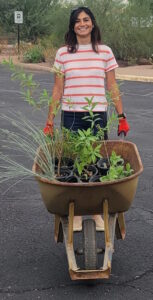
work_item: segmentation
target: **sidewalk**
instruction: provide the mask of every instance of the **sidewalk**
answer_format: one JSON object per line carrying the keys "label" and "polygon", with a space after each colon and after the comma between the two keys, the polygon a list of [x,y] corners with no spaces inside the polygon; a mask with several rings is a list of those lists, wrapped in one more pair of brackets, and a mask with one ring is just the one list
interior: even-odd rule
{"label": "sidewalk", "polygon": [[[153,65],[134,65],[136,66],[121,67],[117,68],[116,71],[116,78],[120,80],[138,81],[143,82],[153,82]],[[49,62],[34,64],[36,63],[22,63],[18,60],[17,56],[12,56],[12,59],[14,63],[21,66],[26,69],[37,71],[46,71],[50,72],[52,67],[50,63],[47,63]],[[0,59],[0,63],[2,62],[5,57],[8,61],[9,57],[7,56],[2,56],[1,54]]]}
{"label": "sidewalk", "polygon": [[153,82],[153,65],[135,65],[137,66],[120,67],[116,69],[116,78],[118,79],[125,80],[136,81],[149,82]]}

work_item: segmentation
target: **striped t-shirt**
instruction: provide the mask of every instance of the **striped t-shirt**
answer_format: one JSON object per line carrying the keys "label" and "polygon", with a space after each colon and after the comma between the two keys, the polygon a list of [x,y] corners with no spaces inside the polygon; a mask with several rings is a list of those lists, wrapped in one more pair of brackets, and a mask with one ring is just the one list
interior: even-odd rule
{"label": "striped t-shirt", "polygon": [[62,110],[66,111],[81,112],[86,110],[83,107],[87,105],[86,97],[91,98],[93,95],[93,102],[96,102],[97,104],[93,111],[98,111],[98,112],[107,110],[107,101],[105,95],[105,88],[104,83],[105,73],[119,66],[116,61],[112,51],[108,46],[104,45],[98,45],[99,53],[94,52],[91,43],[87,45],[80,45],[76,53],[69,53],[67,50],[67,45],[61,48],[57,51],[55,59],[54,66],[55,67],[61,70],[64,75],[64,91],[62,101]]}

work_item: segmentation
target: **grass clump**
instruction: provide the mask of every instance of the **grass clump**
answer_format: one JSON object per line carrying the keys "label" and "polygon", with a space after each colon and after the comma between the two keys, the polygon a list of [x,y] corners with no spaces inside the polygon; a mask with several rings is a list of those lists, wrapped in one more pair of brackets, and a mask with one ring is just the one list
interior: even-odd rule
{"label": "grass clump", "polygon": [[[50,140],[44,135],[43,131],[38,129],[33,123],[28,120],[21,114],[12,112],[10,116],[0,115],[0,119],[2,119],[6,121],[12,125],[12,130],[0,129],[0,134],[2,149],[0,153],[0,170],[1,168],[0,177],[0,184],[11,179],[24,178],[30,177],[34,175],[39,177],[39,173],[36,174],[32,169],[32,166],[35,159],[37,152],[37,163],[38,167],[41,171],[41,177],[46,179],[53,180],[54,179],[55,159],[53,143],[51,139]],[[38,152],[38,148],[42,150]]]}

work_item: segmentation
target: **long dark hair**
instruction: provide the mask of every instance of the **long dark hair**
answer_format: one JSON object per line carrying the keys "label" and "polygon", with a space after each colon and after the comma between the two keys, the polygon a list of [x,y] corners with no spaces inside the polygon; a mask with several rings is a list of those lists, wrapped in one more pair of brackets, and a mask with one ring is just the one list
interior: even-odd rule
{"label": "long dark hair", "polygon": [[78,45],[76,35],[74,31],[74,27],[79,14],[83,11],[90,17],[93,25],[93,28],[91,34],[91,41],[93,50],[97,53],[98,53],[98,44],[101,44],[101,37],[100,30],[96,22],[96,20],[93,14],[89,8],[87,7],[82,7],[79,7],[73,10],[72,11],[70,16],[69,25],[69,29],[67,33],[65,35],[65,42],[68,48],[68,52],[71,53],[75,53],[77,50],[78,49]]}

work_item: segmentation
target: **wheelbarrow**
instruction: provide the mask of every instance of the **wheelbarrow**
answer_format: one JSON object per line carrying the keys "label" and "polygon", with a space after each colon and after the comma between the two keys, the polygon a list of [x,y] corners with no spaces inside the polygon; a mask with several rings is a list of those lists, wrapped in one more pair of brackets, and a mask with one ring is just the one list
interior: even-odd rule
{"label": "wheelbarrow", "polygon": [[[112,151],[115,151],[117,155],[121,155],[126,163],[129,162],[134,171],[131,176],[118,180],[106,182],[76,183],[70,183],[55,181],[50,181],[41,177],[40,170],[39,171],[40,176],[36,176],[40,189],[41,194],[46,207],[50,213],[55,215],[55,242],[63,242],[64,238],[68,262],[70,276],[72,280],[85,279],[95,279],[110,278],[112,257],[114,250],[114,239],[116,234],[117,239],[125,239],[125,226],[124,213],[130,208],[136,192],[139,176],[143,170],[143,168],[139,153],[135,144],[127,141],[105,141],[101,147],[101,153],[104,158],[111,155]],[[96,244],[96,230],[95,221],[89,217],[83,221],[83,247],[82,252],[84,256],[84,268],[80,269],[76,261],[76,255],[74,248],[74,239],[73,222],[74,216],[85,216],[94,215],[96,214],[103,215],[104,221],[104,229],[105,243],[103,264],[101,267],[97,267],[97,262],[98,250]],[[38,173],[37,156],[33,166],[33,172]]]}

